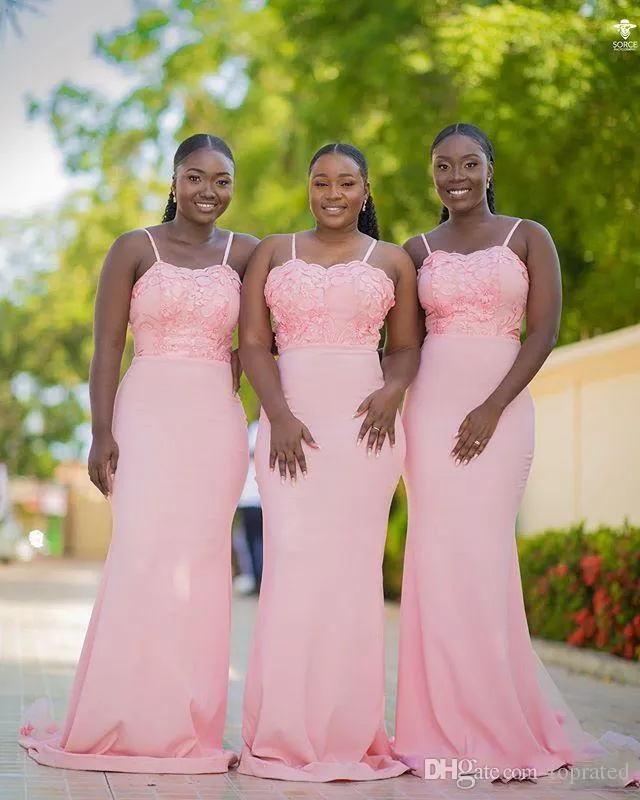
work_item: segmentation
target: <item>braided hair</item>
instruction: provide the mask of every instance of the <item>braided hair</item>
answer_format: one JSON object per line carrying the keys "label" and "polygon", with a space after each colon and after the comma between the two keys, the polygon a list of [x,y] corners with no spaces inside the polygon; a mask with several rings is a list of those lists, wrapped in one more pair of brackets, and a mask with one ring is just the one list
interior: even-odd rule
{"label": "braided hair", "polygon": [[[484,132],[476,126],[468,123],[457,123],[448,126],[441,130],[435,138],[431,146],[430,153],[431,156],[438,145],[444,140],[453,135],[458,134],[471,138],[480,144],[489,164],[493,167],[494,163],[494,150],[490,141]],[[495,214],[495,193],[493,173],[486,191],[487,202],[490,212]],[[446,206],[443,205],[440,218],[439,223],[446,221],[449,217],[449,212]]]}
{"label": "braided hair", "polygon": [[[314,155],[309,165],[309,174],[314,165],[320,157],[329,153],[339,153],[348,157],[354,161],[358,167],[364,182],[368,183],[368,166],[364,154],[359,150],[350,144],[334,143],[330,143],[320,148]],[[357,223],[358,230],[375,239],[380,238],[377,216],[373,199],[370,194],[362,211],[360,211]]]}
{"label": "braided hair", "polygon": [[[176,168],[192,153],[202,149],[212,149],[226,156],[235,166],[235,161],[231,150],[224,140],[216,136],[208,134],[199,133],[189,137],[182,142],[177,149],[173,159],[174,177]],[[174,219],[177,211],[177,205],[173,186],[170,191],[168,201],[164,213],[162,223],[168,222]]]}

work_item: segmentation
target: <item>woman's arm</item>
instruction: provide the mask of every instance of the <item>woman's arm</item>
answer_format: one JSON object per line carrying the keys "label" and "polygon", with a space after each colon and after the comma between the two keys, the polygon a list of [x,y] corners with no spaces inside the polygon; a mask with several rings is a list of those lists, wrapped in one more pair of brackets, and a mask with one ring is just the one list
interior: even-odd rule
{"label": "woman's arm", "polygon": [[[235,233],[233,239],[231,249],[229,256],[229,262],[243,280],[249,260],[260,240],[249,234]],[[242,367],[240,361],[238,349],[233,349],[231,355],[231,363],[233,386],[233,391],[235,395],[239,392],[242,373]]]}
{"label": "woman's arm", "polygon": [[228,261],[238,273],[241,278],[243,278],[251,256],[260,242],[260,240],[254,236],[249,234],[235,233],[230,252]]}
{"label": "woman's arm", "polygon": [[[419,270],[422,266],[427,255],[427,253],[423,242],[421,236],[414,236],[405,242],[402,247],[409,255],[413,263],[416,274],[416,279]],[[422,346],[426,334],[425,325],[425,315],[423,307],[418,302],[418,336],[419,346]]]}
{"label": "woman's arm", "polygon": [[471,458],[480,454],[493,434],[502,412],[530,382],[540,369],[556,343],[560,324],[562,297],[560,265],[555,245],[548,231],[540,224],[527,220],[520,224],[526,236],[527,254],[526,263],[529,276],[529,289],[526,316],[526,337],[512,366],[501,382],[483,404],[469,414],[460,426],[457,443],[452,453],[456,460],[468,463]]}
{"label": "woman's arm", "polygon": [[367,451],[379,453],[387,436],[392,447],[395,443],[395,418],[404,393],[416,374],[419,366],[418,309],[415,268],[409,256],[401,249],[394,246],[388,246],[397,277],[395,289],[395,303],[387,315],[385,326],[385,344],[381,366],[384,378],[384,386],[365,399],[356,412],[356,417],[368,412],[358,435],[359,444],[368,433]]}
{"label": "woman's arm", "polygon": [[272,332],[269,311],[264,294],[266,282],[277,237],[269,237],[260,243],[251,256],[243,282],[240,314],[239,337],[239,349],[242,366],[271,424],[270,467],[273,471],[277,460],[282,481],[286,480],[287,468],[293,483],[296,479],[296,460],[305,475],[307,468],[301,440],[313,447],[317,446],[308,430],[292,413],[285,399],[276,362],[272,350]]}
{"label": "woman's arm", "polygon": [[112,435],[112,425],[115,397],[118,385],[121,362],[125,344],[131,294],[137,268],[140,262],[140,231],[134,231],[123,235],[113,244],[106,257],[101,273],[95,302],[94,321],[94,354],[91,362],[89,383],[92,426],[92,442],[88,463],[90,479],[105,496],[110,496],[118,458],[118,447]]}

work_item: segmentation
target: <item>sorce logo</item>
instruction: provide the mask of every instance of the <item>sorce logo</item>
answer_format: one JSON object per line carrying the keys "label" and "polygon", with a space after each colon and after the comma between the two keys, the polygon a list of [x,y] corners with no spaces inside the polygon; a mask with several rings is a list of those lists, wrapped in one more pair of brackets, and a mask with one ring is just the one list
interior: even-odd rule
{"label": "sorce logo", "polygon": [[614,50],[637,50],[638,45],[638,41],[628,41],[630,38],[632,29],[634,29],[638,26],[627,19],[623,19],[618,23],[613,26],[619,31],[622,38],[620,41],[614,41],[612,45]]}

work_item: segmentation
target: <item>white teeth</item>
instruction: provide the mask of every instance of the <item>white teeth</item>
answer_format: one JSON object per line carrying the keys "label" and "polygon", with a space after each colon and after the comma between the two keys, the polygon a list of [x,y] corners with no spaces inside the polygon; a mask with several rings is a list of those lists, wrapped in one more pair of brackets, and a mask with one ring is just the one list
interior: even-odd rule
{"label": "white teeth", "polygon": [[448,193],[452,195],[460,195],[465,194],[471,190],[467,188],[463,189],[456,189],[448,190]]}
{"label": "white teeth", "polygon": [[209,203],[196,202],[196,205],[201,208],[207,209],[211,209],[215,207],[215,204]]}

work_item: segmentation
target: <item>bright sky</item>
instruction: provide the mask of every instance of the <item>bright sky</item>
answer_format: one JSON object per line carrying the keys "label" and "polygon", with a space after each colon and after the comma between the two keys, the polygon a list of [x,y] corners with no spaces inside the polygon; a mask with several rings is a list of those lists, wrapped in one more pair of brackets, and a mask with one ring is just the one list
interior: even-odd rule
{"label": "bright sky", "polygon": [[[126,25],[131,19],[134,12],[132,0],[44,0],[36,5],[43,13],[35,14],[25,10],[18,15],[24,34],[22,38],[8,25],[0,41],[0,105],[2,120],[0,127],[0,215],[27,214],[51,206],[62,196],[70,184],[63,171],[61,159],[47,124],[41,121],[28,122],[25,113],[25,98],[29,93],[40,99],[47,97],[51,89],[62,81],[71,80],[83,86],[96,87],[113,96],[117,96],[127,88],[128,82],[117,68],[92,55],[95,34]],[[4,0],[0,0],[0,11],[5,6]]]}

